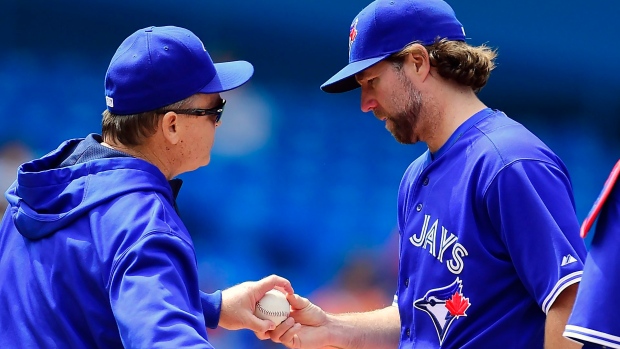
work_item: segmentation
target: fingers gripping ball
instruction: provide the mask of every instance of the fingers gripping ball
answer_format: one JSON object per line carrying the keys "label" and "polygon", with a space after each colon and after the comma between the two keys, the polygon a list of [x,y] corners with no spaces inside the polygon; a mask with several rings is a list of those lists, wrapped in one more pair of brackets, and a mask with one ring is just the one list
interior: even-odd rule
{"label": "fingers gripping ball", "polygon": [[264,297],[257,302],[254,314],[259,318],[265,320],[270,320],[277,325],[287,319],[290,313],[290,305],[286,298],[285,294],[277,290],[274,289],[267,292]]}

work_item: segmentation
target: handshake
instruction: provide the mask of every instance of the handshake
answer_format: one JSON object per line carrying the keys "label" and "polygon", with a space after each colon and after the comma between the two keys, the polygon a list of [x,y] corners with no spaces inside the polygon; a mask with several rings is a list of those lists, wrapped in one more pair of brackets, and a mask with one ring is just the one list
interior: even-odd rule
{"label": "handshake", "polygon": [[234,330],[246,328],[252,330],[259,339],[263,340],[270,339],[277,343],[281,343],[289,348],[301,348],[306,349],[319,348],[328,345],[327,331],[328,315],[321,308],[313,304],[307,299],[295,294],[289,281],[276,275],[272,275],[255,282],[245,282],[222,291],[222,307],[219,326],[230,330]]}
{"label": "handshake", "polygon": [[255,282],[246,282],[232,287],[222,292],[222,307],[219,326],[230,330],[246,328],[252,330],[259,339],[264,340],[270,339],[274,342],[282,344],[289,348],[302,349],[317,349],[329,346],[340,348],[395,348],[399,346],[400,332],[400,318],[397,306],[390,305],[385,308],[368,312],[337,314],[327,313],[304,297],[295,294],[289,281],[275,274]]}

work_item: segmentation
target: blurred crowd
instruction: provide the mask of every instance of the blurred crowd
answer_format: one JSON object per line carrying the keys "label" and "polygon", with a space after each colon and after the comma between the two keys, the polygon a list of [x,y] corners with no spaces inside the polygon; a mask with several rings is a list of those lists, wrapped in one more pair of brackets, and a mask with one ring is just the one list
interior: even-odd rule
{"label": "blurred crowd", "polygon": [[[223,2],[214,5],[219,13],[181,13],[186,3],[167,10],[163,1],[154,1],[150,12],[131,6],[93,1],[94,10],[115,6],[116,21],[107,19],[106,30],[92,30],[91,26],[102,23],[99,14],[64,0],[55,5],[38,0],[39,8],[12,0],[0,26],[8,35],[9,48],[0,55],[0,188],[3,192],[14,180],[18,164],[51,151],[63,140],[100,132],[101,113],[105,107],[102,78],[117,43],[135,29],[148,25],[174,24],[187,26],[208,40],[222,58],[247,59],[255,64],[257,74],[247,86],[223,95],[228,101],[209,167],[181,176],[185,183],[178,197],[180,214],[194,238],[203,290],[210,292],[247,280],[257,280],[274,272],[291,280],[294,289],[328,311],[362,311],[391,304],[396,284],[398,253],[396,225],[396,195],[401,176],[408,164],[425,150],[424,145],[404,146],[397,144],[379,121],[360,112],[358,93],[336,96],[322,94],[317,86],[346,61],[346,45],[351,13],[369,1],[299,3],[291,13],[321,14],[328,23],[315,29],[301,17],[292,16],[275,6],[270,20],[255,15],[259,9],[245,3],[235,14]],[[544,21],[532,17],[528,24],[518,20],[531,15],[525,3],[514,9],[507,5],[452,1],[473,40],[478,32],[487,31],[491,46],[499,45],[499,65],[480,99],[503,110],[537,134],[563,159],[571,173],[578,217],[583,220],[619,154],[618,129],[620,122],[620,79],[610,66],[613,60],[599,60],[596,67],[573,64],[576,57],[565,40],[589,39],[588,46],[601,48],[600,56],[616,57],[604,36],[593,21],[616,23],[602,19],[617,12],[602,6],[598,15],[588,16],[592,28],[553,38],[544,37],[555,33],[556,26],[549,24],[548,32],[536,26]],[[276,344],[258,341],[251,332],[217,330],[208,333],[214,345],[221,348],[282,348]],[[555,13],[547,18],[561,24],[577,15]],[[552,1],[545,5],[537,2],[538,14],[551,13]],[[477,18],[488,18],[484,23],[469,21],[474,11]],[[496,13],[512,12],[510,21]],[[270,34],[270,41],[253,39]]]}

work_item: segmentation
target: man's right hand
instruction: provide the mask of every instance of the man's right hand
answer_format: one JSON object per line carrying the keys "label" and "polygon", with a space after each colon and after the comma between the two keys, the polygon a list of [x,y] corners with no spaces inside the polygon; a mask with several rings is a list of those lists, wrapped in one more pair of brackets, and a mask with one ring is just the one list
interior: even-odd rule
{"label": "man's right hand", "polygon": [[329,332],[328,328],[329,322],[329,315],[320,308],[305,298],[294,294],[286,296],[289,302],[292,310],[289,318],[283,322],[273,330],[265,333],[256,333],[257,337],[261,339],[270,339],[277,343],[281,343],[289,348],[302,349],[317,349],[329,345]]}

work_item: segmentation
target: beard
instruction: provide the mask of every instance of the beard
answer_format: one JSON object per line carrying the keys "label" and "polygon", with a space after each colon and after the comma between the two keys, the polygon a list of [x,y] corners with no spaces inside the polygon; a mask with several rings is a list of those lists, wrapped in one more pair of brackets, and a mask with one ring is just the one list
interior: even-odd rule
{"label": "beard", "polygon": [[375,115],[380,118],[386,117],[386,127],[398,142],[404,144],[414,144],[419,140],[416,134],[416,129],[418,125],[423,106],[422,97],[421,92],[414,87],[410,80],[407,79],[401,70],[398,75],[398,79],[402,86],[396,89],[397,92],[392,94],[391,101],[391,105],[395,107],[402,106],[400,111],[393,113],[388,113],[376,110]]}

